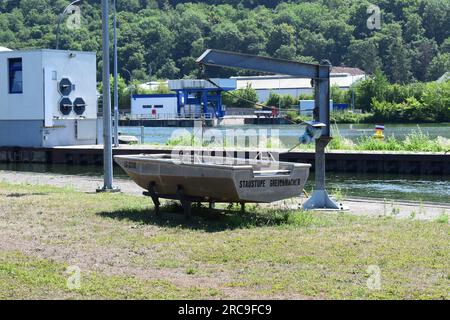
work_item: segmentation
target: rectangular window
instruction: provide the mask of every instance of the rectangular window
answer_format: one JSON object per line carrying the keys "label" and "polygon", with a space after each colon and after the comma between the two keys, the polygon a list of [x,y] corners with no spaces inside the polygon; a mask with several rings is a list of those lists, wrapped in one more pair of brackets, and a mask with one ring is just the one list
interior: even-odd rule
{"label": "rectangular window", "polygon": [[159,108],[160,109],[165,107],[162,105],[155,105],[154,108]]}
{"label": "rectangular window", "polygon": [[142,107],[145,109],[151,109],[152,107],[152,105],[143,105]]}
{"label": "rectangular window", "polygon": [[9,93],[12,94],[19,94],[23,93],[23,89],[22,68],[22,58],[15,58],[13,59],[9,59]]}

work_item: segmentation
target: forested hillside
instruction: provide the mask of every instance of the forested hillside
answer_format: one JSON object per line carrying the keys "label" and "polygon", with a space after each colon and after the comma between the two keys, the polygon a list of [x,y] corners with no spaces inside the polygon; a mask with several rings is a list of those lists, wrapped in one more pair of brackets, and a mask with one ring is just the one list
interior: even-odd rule
{"label": "forested hillside", "polygon": [[[275,1],[263,0],[213,0],[209,1],[149,0],[118,0],[119,60],[122,77],[129,79],[128,69],[136,80],[164,78],[195,76],[196,68],[194,61],[206,48],[216,48],[304,61],[317,61],[328,59],[335,65],[347,65],[361,68],[371,74],[380,67],[391,82],[407,83],[414,81],[435,80],[450,68],[450,0],[373,0],[369,2],[362,0]],[[65,0],[0,0],[0,45],[14,49],[35,48],[54,48],[56,41],[55,31],[59,14],[69,2]],[[61,32],[61,49],[101,51],[101,20],[100,0],[84,0],[81,5],[82,22],[81,29],[69,30],[64,23]],[[369,3],[378,4],[383,12],[381,30],[369,30],[367,24]]]}

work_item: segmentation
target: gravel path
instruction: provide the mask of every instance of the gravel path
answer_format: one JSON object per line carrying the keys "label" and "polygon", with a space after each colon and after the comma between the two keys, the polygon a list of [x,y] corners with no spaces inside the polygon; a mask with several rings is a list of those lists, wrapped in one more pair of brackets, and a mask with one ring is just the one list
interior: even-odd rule
{"label": "gravel path", "polygon": [[[450,204],[438,204],[403,201],[392,199],[381,200],[375,199],[345,199],[343,203],[349,213],[357,215],[382,216],[391,215],[400,218],[412,218],[422,220],[432,220],[444,214],[450,214]],[[103,185],[103,179],[98,177],[85,176],[81,175],[65,175],[46,173],[36,173],[8,171],[0,170],[0,181],[19,184],[23,183],[37,185],[41,184],[59,187],[69,187],[82,192],[94,192]],[[141,196],[143,190],[132,181],[127,179],[115,179],[115,184],[120,188],[123,193]],[[272,207],[277,207],[293,209],[298,207],[301,200],[297,199],[288,200],[268,205]]]}

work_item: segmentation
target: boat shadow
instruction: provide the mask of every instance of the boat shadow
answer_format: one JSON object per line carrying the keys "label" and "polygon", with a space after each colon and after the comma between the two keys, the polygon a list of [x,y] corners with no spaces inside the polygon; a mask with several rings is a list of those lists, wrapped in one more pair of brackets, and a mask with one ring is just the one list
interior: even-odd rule
{"label": "boat shadow", "polygon": [[157,216],[152,209],[139,209],[121,210],[109,212],[100,212],[96,214],[99,216],[116,220],[133,222],[146,225],[153,225],[161,227],[189,229],[192,230],[201,230],[207,232],[220,232],[225,230],[229,230],[246,228],[283,225],[287,223],[289,216],[293,211],[288,209],[286,212],[266,212],[262,213],[250,212],[242,212],[233,208],[221,209],[211,209],[206,207],[192,206],[191,218],[187,219],[183,213],[182,208],[172,204],[161,206],[160,212]]}

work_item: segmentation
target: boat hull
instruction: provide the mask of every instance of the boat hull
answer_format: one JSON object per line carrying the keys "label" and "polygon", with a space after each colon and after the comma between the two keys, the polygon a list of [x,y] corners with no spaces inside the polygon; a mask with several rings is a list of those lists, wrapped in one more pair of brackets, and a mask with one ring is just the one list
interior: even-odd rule
{"label": "boat hull", "polygon": [[194,158],[174,158],[170,155],[133,155],[129,156],[116,156],[115,160],[138,185],[147,191],[152,183],[155,190],[160,197],[177,195],[177,188],[181,186],[185,196],[199,198],[205,201],[218,202],[263,203],[268,203],[299,196],[302,192],[309,175],[310,165],[252,160],[235,159],[212,157],[205,157],[198,161],[194,161]]}

